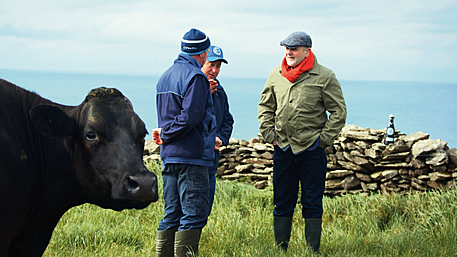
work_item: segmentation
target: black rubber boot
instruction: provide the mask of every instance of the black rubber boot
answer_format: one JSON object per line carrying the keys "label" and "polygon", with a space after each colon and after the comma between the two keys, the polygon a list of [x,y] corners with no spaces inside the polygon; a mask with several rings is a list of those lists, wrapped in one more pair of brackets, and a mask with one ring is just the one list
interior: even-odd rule
{"label": "black rubber boot", "polygon": [[274,216],[274,230],[275,244],[281,249],[285,251],[287,251],[288,246],[290,238],[292,225],[292,217],[280,217]]}
{"label": "black rubber boot", "polygon": [[158,230],[156,236],[156,257],[173,257],[174,255],[174,249],[175,233],[178,229],[178,227],[176,227],[171,229],[165,230]]}
{"label": "black rubber boot", "polygon": [[320,218],[317,218],[313,219],[305,219],[305,236],[309,247],[313,250],[315,254],[319,254],[319,249],[321,236],[322,226],[321,228],[322,223],[322,219]]}
{"label": "black rubber boot", "polygon": [[198,247],[202,229],[191,229],[189,230],[178,231],[175,233],[175,237],[174,252],[175,256],[179,257],[183,257],[198,256]]}

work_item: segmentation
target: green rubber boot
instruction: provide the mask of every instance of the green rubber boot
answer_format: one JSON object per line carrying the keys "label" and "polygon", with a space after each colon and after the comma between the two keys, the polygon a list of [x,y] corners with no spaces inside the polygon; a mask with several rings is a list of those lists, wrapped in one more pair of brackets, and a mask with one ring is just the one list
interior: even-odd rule
{"label": "green rubber boot", "polygon": [[321,236],[322,226],[321,227],[322,222],[322,218],[316,218],[314,219],[305,219],[305,236],[309,247],[313,250],[315,254],[319,254],[319,249]]}
{"label": "green rubber boot", "polygon": [[274,230],[275,244],[281,249],[285,251],[287,251],[288,246],[290,238],[292,225],[292,217],[280,217],[274,216]]}
{"label": "green rubber boot", "polygon": [[177,231],[175,234],[174,253],[176,257],[183,257],[198,256],[198,247],[202,229],[191,229],[189,230]]}
{"label": "green rubber boot", "polygon": [[158,230],[156,236],[156,257],[173,257],[174,255],[174,248],[175,234],[178,229],[178,227],[176,227],[171,229],[165,230]]}

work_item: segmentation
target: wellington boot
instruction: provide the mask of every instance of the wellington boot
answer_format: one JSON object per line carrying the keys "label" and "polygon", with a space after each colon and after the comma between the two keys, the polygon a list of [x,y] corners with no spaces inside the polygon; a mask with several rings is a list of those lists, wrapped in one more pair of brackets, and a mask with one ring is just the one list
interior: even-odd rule
{"label": "wellington boot", "polygon": [[178,227],[177,227],[166,230],[158,230],[156,236],[156,257],[173,257],[174,255],[174,249],[175,233],[178,229]]}
{"label": "wellington boot", "polygon": [[189,257],[198,256],[198,247],[202,229],[189,229],[191,230],[176,231],[175,236],[174,253],[176,257]]}
{"label": "wellington boot", "polygon": [[290,238],[292,225],[292,217],[282,217],[274,216],[274,228],[275,244],[281,249],[285,251],[287,251],[288,246]]}
{"label": "wellington boot", "polygon": [[315,254],[319,254],[319,249],[321,236],[322,226],[321,227],[322,222],[322,218],[315,218],[313,219],[305,219],[305,236],[309,247],[313,250]]}

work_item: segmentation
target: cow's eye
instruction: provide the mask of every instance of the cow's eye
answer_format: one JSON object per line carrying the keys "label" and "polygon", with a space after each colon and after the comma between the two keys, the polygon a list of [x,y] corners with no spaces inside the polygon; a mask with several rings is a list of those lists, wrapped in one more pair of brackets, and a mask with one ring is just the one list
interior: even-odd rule
{"label": "cow's eye", "polygon": [[95,132],[91,132],[93,131],[89,132],[86,134],[86,139],[89,141],[93,141],[95,140],[97,136],[96,136]]}

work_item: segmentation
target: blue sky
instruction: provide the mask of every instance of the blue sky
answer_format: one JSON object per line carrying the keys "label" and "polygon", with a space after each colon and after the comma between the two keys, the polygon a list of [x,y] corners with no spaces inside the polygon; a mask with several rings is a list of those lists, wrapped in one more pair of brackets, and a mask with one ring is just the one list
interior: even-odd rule
{"label": "blue sky", "polygon": [[334,71],[340,80],[377,80],[422,81],[457,83],[457,2],[453,0],[426,1],[422,0],[400,1],[396,0],[374,1],[360,0],[346,1],[334,0],[312,1],[279,1],[275,0],[253,1],[240,0],[220,1],[168,1],[134,0],[125,1],[61,0],[5,0],[0,2],[0,69],[23,69],[80,72],[159,75],[169,67],[180,50],[180,40],[185,32],[194,27],[206,32],[213,44],[222,47],[229,64],[222,67],[224,76],[266,78],[273,67],[279,64],[284,55],[284,48],[279,46],[279,42],[294,31],[304,31],[311,35],[313,42],[313,50],[319,62]]}

